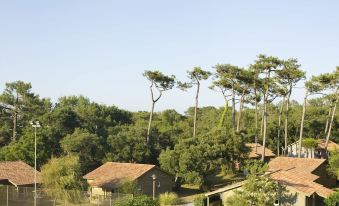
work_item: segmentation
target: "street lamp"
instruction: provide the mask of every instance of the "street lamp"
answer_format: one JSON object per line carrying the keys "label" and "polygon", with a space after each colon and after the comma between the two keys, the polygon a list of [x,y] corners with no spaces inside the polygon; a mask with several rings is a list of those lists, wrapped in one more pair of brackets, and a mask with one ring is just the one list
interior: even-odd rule
{"label": "street lamp", "polygon": [[36,139],[37,128],[41,127],[40,122],[38,121],[31,121],[30,123],[32,127],[34,127],[35,132],[35,136],[34,145],[35,150],[34,163],[35,161],[34,168],[35,168],[34,173],[34,206],[36,206],[37,190],[37,137]]}
{"label": "street lamp", "polygon": [[153,175],[151,176],[153,181],[153,200],[155,200],[155,187],[156,183],[155,185],[157,176],[155,174],[151,174]]}

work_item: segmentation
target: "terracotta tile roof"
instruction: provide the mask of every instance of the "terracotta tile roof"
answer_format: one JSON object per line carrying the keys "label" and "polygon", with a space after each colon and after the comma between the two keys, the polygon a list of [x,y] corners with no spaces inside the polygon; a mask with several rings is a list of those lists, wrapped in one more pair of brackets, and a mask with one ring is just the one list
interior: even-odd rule
{"label": "terracotta tile roof", "polygon": [[[257,145],[257,153],[255,150],[255,145],[257,144],[253,143],[246,143],[245,146],[249,149],[248,158],[256,158],[261,157],[262,151],[263,153],[263,149],[262,145],[258,144]],[[274,157],[275,155],[270,149],[266,148],[265,149],[265,157]]]}
{"label": "terracotta tile roof", "polygon": [[[328,148],[327,146],[328,151],[332,151],[339,150],[339,145],[334,142],[330,140],[329,139]],[[326,140],[322,139],[319,139],[318,142],[318,149],[325,149],[325,146]]]}
{"label": "terracotta tile roof", "polygon": [[[0,162],[0,180],[7,180],[13,184],[17,186],[22,185],[27,185],[34,184],[34,168],[30,166],[22,161],[8,161],[4,162]],[[39,176],[40,176],[40,172],[37,172],[37,183],[41,183]]]}
{"label": "terracotta tile roof", "polygon": [[85,179],[92,180],[94,180],[89,183],[92,187],[93,186],[107,187],[114,188],[121,183],[127,180],[131,181],[135,180],[153,168],[157,166],[153,165],[145,164],[123,163],[113,162],[108,162],[103,165],[89,173],[84,176]]}
{"label": "terracotta tile roof", "polygon": [[335,191],[327,188],[322,185],[315,182],[314,181],[320,177],[312,173],[327,160],[321,159],[298,158],[286,157],[277,157],[269,162],[269,171],[273,173],[269,175],[273,180],[281,182],[286,185],[292,187],[308,196],[309,196],[315,193],[323,197],[326,197]]}

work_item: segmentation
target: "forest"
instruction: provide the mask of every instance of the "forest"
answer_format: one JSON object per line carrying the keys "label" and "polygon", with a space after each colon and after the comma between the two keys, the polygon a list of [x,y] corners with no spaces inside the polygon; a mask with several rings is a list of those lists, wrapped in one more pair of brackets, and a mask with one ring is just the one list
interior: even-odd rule
{"label": "forest", "polygon": [[[81,176],[108,161],[147,163],[159,165],[163,169],[175,175],[177,184],[188,183],[207,185],[206,176],[224,168],[232,169],[235,161],[241,160],[246,151],[244,144],[256,142],[272,150],[278,155],[286,155],[286,149],[289,144],[308,138],[324,139],[339,142],[339,123],[337,117],[337,111],[339,80],[339,67],[333,68],[333,72],[320,74],[307,79],[305,71],[295,58],[285,59],[263,55],[259,55],[247,68],[229,64],[216,64],[210,72],[197,67],[187,71],[187,80],[179,80],[173,75],[168,75],[156,70],[147,70],[142,74],[145,78],[145,84],[149,84],[150,91],[145,91],[145,95],[150,95],[150,111],[131,112],[112,105],[98,104],[83,96],[70,96],[60,97],[56,103],[47,98],[43,98],[32,92],[32,85],[28,82],[18,81],[5,83],[5,88],[0,95],[0,160],[22,160],[34,166],[34,130],[29,121],[39,121],[42,127],[37,129],[37,163],[39,169],[52,158],[60,158],[71,154],[79,157]],[[156,103],[166,98],[166,91],[179,88],[183,92],[190,89],[195,90],[195,104],[182,114],[172,109],[156,112]],[[199,107],[199,94],[201,82],[210,78],[213,83],[209,89],[220,92],[220,97],[225,100],[225,107]],[[290,97],[295,92],[296,84],[303,84],[304,102],[297,102]]]}

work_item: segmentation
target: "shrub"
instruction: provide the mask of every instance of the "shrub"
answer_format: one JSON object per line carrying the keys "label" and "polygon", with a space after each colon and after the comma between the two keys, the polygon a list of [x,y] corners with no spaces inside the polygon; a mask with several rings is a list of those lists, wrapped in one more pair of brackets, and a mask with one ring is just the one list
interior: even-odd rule
{"label": "shrub", "polygon": [[197,194],[194,198],[193,202],[194,206],[204,206],[204,202],[205,196],[202,194],[198,195]]}
{"label": "shrub", "polygon": [[167,192],[163,194],[160,194],[159,198],[160,204],[162,206],[169,206],[178,204],[178,198],[177,194],[173,193],[169,193]]}
{"label": "shrub", "polygon": [[336,206],[339,202],[339,192],[336,192],[330,195],[330,196],[325,199],[325,205],[328,206]]}
{"label": "shrub", "polygon": [[318,145],[318,141],[316,139],[312,138],[304,138],[306,139],[302,140],[302,145],[306,148],[316,148]]}
{"label": "shrub", "polygon": [[124,202],[119,203],[115,206],[159,206],[159,203],[151,198],[147,196],[143,195],[142,196],[138,196],[132,199],[128,200]]}

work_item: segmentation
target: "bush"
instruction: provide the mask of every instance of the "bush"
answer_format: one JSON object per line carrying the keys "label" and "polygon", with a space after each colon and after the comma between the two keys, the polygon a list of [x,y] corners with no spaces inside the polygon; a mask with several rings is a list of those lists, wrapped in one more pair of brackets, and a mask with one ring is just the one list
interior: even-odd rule
{"label": "bush", "polygon": [[205,197],[202,193],[201,195],[196,195],[194,198],[193,202],[194,206],[204,206],[204,201]]}
{"label": "bush", "polygon": [[160,194],[159,198],[160,204],[162,206],[169,206],[178,204],[179,201],[178,198],[177,194],[173,193],[169,193],[167,192],[163,194]]}
{"label": "bush", "polygon": [[336,206],[339,202],[339,192],[336,192],[330,195],[330,196],[325,199],[325,205],[328,206]]}
{"label": "bush", "polygon": [[126,181],[122,183],[117,190],[118,193],[131,194],[135,195],[139,195],[140,193],[139,189],[138,191],[138,186],[136,182],[134,181]]}
{"label": "bush", "polygon": [[312,138],[304,138],[304,140],[302,140],[302,145],[306,148],[316,148],[318,145],[318,141],[316,139]]}
{"label": "bush", "polygon": [[119,203],[115,206],[159,206],[159,203],[151,198],[147,196],[143,195],[142,196],[138,196],[134,198],[124,202],[120,203]]}

